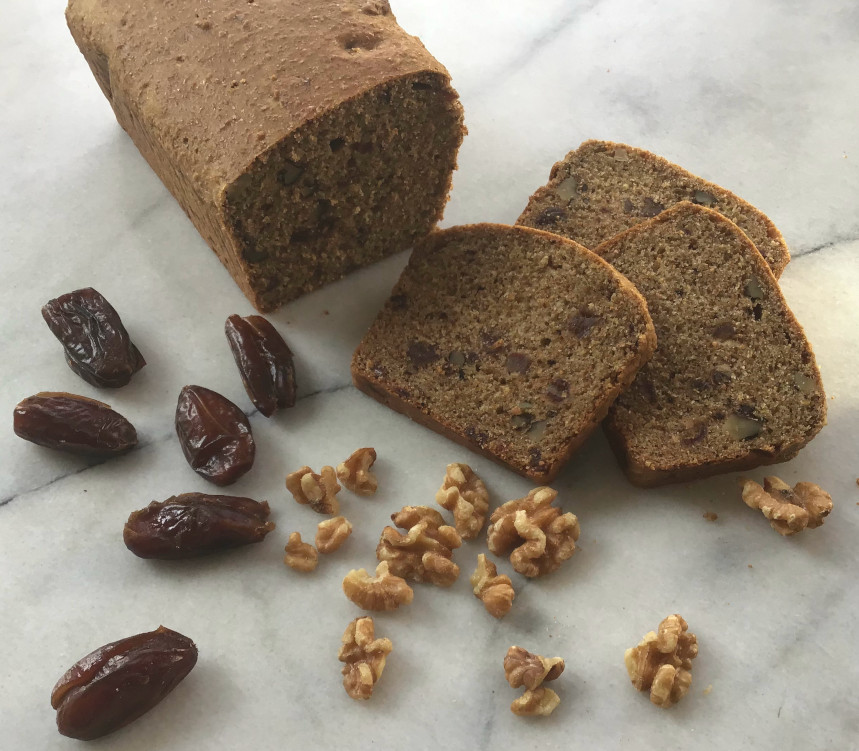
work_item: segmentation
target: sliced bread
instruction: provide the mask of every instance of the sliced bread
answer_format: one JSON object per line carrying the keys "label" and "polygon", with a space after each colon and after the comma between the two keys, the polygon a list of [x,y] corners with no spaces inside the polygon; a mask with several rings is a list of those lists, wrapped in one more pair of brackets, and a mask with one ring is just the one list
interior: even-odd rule
{"label": "sliced bread", "polygon": [[355,352],[351,369],[356,386],[379,401],[442,434],[539,482],[549,482],[605,415],[611,403],[627,387],[655,347],[654,331],[643,299],[631,284],[601,259],[580,245],[540,230],[479,223],[436,232],[417,245],[389,300]]}
{"label": "sliced bread", "polygon": [[772,273],[744,232],[716,211],[684,202],[600,245],[594,250],[634,283],[647,301],[659,342],[656,353],[609,412],[604,428],[632,483],[649,486],[786,461],[794,456],[825,425],[825,396],[815,358],[802,329],[791,312]]}
{"label": "sliced bread", "polygon": [[791,258],[784,238],[769,218],[753,206],[724,188],[701,178],[650,152],[618,143],[589,140],[552,167],[549,182],[534,193],[517,223],[558,233],[592,249],[617,234],[658,214],[678,202],[688,201],[714,209],[731,220],[747,234],[778,278]]}

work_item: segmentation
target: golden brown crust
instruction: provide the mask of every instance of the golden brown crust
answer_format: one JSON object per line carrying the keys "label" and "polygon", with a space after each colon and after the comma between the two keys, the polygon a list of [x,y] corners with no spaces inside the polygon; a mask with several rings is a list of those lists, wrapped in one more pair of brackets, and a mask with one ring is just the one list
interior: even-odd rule
{"label": "golden brown crust", "polygon": [[[356,352],[352,362],[352,376],[356,387],[392,409],[466,447],[540,483],[551,482],[575,451],[605,416],[611,403],[629,386],[639,368],[648,360],[656,346],[656,337],[647,313],[646,303],[631,284],[602,260],[583,247],[552,234],[529,228],[513,228],[502,225],[478,224],[454,228],[432,234],[418,246],[391,299]],[[615,294],[636,312],[628,321],[634,330],[640,330],[628,356],[616,372],[593,387],[597,391],[592,408],[582,415],[578,429],[572,434],[566,434],[560,451],[543,452],[544,463],[536,467],[528,462],[511,460],[511,456],[498,450],[497,445],[480,440],[481,425],[471,435],[453,422],[438,405],[421,404],[421,397],[416,394],[403,395],[401,388],[369,362],[376,358],[385,370],[385,354],[381,351],[388,335],[383,332],[386,326],[396,324],[397,318],[393,305],[403,288],[404,280],[411,275],[420,276],[416,264],[443,251],[448,244],[470,242],[479,239],[494,238],[497,245],[511,238],[545,242],[548,250],[571,254],[598,276],[609,278]],[[572,311],[577,301],[564,298],[564,289],[553,288],[559,300]],[[417,284],[425,291],[434,284],[446,284],[447,279],[425,279]],[[463,301],[463,307],[479,304],[477,295]],[[451,310],[450,329],[456,329],[457,312]],[[509,310],[510,319],[516,319],[516,310]],[[496,394],[487,394],[487,398],[494,399]],[[440,379],[439,389],[445,388]],[[449,267],[444,274],[453,273]]]}
{"label": "golden brown crust", "polygon": [[[284,292],[272,293],[273,277],[284,277],[286,263],[264,278],[228,215],[229,191],[246,176],[261,172],[275,151],[310,150],[317,125],[349,105],[359,110],[382,90],[399,83],[409,91],[431,79],[440,91],[438,102],[448,101],[448,112],[437,112],[445,127],[461,113],[448,74],[416,38],[401,29],[386,3],[360,0],[332,0],[235,3],[231,0],[209,0],[205,3],[156,0],[70,0],[65,14],[72,34],[113,109],[118,120],[255,307],[265,312],[354,268],[401,249],[389,246],[402,238],[392,231],[383,237],[378,249],[364,236],[365,251],[339,247],[330,266]],[[405,235],[424,235],[440,216],[450,185],[450,174],[433,184],[424,214]],[[329,185],[322,208],[351,199],[345,188],[337,196]],[[442,150],[456,149],[463,133],[461,126]],[[280,243],[288,248],[289,234]],[[355,247],[359,238],[350,236]]]}
{"label": "golden brown crust", "polygon": [[[374,14],[362,13],[363,0],[283,0],[240,4],[230,0],[209,0],[205,4],[148,0],[69,0],[66,17],[73,35],[87,59],[97,56],[102,71],[106,62],[108,87],[152,129],[149,135],[165,148],[173,164],[193,179],[204,200],[214,200],[264,152],[307,121],[392,79],[421,72],[439,73],[449,79],[446,69],[429,54],[418,38],[402,31],[392,13]],[[231,52],[224,56],[224,44]]]}
{"label": "golden brown crust", "polygon": [[[812,439],[825,423],[826,406],[820,374],[812,351],[801,326],[787,305],[772,271],[743,231],[719,213],[710,209],[685,202],[672,207],[651,220],[635,226],[597,247],[594,251],[636,280],[636,273],[624,256],[624,248],[640,239],[646,245],[650,244],[647,233],[656,233],[661,225],[673,223],[687,216],[705,218],[712,222],[721,234],[733,239],[736,257],[759,281],[768,298],[768,304],[780,327],[788,333],[788,340],[795,343],[797,349],[790,354],[797,359],[797,367],[804,367],[804,392],[795,397],[797,401],[805,395],[812,400],[811,405],[803,410],[803,416],[810,422],[806,433],[797,426],[764,440],[741,441],[729,452],[700,456],[692,462],[678,454],[674,461],[667,460],[664,455],[649,454],[641,447],[635,428],[620,415],[621,402],[631,397],[631,392],[612,407],[603,426],[611,446],[630,481],[639,487],[652,487],[669,483],[685,482],[718,474],[745,470],[786,461],[794,457]],[[770,343],[758,340],[744,344],[751,351],[746,356],[748,366],[752,367],[755,353]],[[667,420],[678,409],[652,412],[651,420]],[[654,309],[654,320],[658,331],[667,323]],[[648,367],[639,374],[639,378],[648,378],[647,370],[661,359],[658,353]],[[641,288],[645,297],[660,293],[645,284]],[[659,347],[672,347],[673,342],[663,336]],[[667,424],[662,426],[667,440],[671,429]],[[706,253],[706,248],[698,247],[695,253]]]}

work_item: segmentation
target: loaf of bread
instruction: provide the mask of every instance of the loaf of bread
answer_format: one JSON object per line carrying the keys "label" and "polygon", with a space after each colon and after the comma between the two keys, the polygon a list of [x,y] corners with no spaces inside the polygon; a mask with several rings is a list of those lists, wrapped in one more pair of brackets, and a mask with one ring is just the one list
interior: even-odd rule
{"label": "loaf of bread", "polygon": [[442,214],[463,133],[462,109],[445,70],[415,38],[399,28],[386,0],[208,0],[204,3],[181,0],[69,0],[66,16],[73,35],[121,124],[253,304],[265,312],[353,270],[407,247],[431,230]]}
{"label": "loaf of bread", "polygon": [[731,220],[747,234],[778,278],[790,259],[788,248],[779,230],[762,212],[729,191],[649,152],[622,144],[603,141],[589,140],[552,167],[549,182],[534,193],[517,223],[561,234],[591,249],[626,229],[653,217],[678,202],[687,201],[714,209]]}
{"label": "loaf of bread", "polygon": [[598,246],[594,251],[625,275],[645,297],[659,337],[657,351],[610,410],[604,428],[631,481],[642,486],[682,481],[728,471],[743,470],[790,459],[817,434],[825,423],[825,396],[815,358],[802,329],[788,307],[772,273],[744,232],[716,211],[684,202]]}
{"label": "loaf of bread", "polygon": [[435,233],[419,243],[385,306],[356,351],[351,367],[356,386],[377,400],[452,439],[541,483],[551,481],[576,449],[604,417],[610,405],[652,353],[657,340],[644,301],[628,281],[590,251],[555,235],[530,229],[480,223]]}

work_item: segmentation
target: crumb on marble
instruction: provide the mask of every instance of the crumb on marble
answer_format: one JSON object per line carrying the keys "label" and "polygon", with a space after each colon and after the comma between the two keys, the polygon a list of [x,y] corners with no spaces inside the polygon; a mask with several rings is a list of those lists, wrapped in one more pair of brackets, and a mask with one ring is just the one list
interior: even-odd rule
{"label": "crumb on marble", "polygon": [[714,685],[710,684],[703,690],[703,695],[708,695],[712,692],[713,686]]}
{"label": "crumb on marble", "polygon": [[710,522],[714,522],[718,519],[718,515],[716,513],[708,511],[703,514],[703,518]]}

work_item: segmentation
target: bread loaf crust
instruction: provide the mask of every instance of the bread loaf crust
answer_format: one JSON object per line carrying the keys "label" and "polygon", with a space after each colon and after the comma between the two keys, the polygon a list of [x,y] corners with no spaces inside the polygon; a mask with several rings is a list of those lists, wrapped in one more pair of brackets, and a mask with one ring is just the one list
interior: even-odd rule
{"label": "bread loaf crust", "polygon": [[[240,240],[224,218],[226,191],[273,150],[291,139],[313,139],[313,124],[321,117],[386,86],[413,77],[423,80],[436,78],[451,103],[446,117],[462,115],[446,69],[428,53],[419,40],[399,28],[386,0],[254,0],[238,3],[231,0],[209,0],[205,4],[174,0],[70,0],[65,14],[72,34],[123,127],[252,302],[263,310],[277,306],[264,298],[246,259],[241,256]],[[439,217],[447,195],[428,196],[437,206],[418,234],[426,234]],[[359,264],[353,260],[342,264],[344,273]],[[452,162],[463,132],[460,124]]]}

